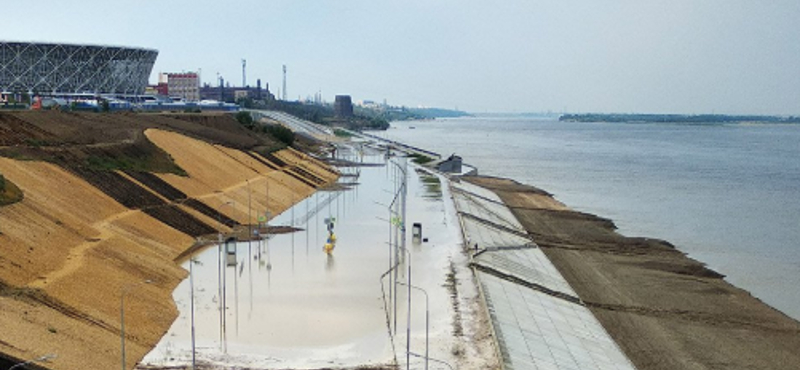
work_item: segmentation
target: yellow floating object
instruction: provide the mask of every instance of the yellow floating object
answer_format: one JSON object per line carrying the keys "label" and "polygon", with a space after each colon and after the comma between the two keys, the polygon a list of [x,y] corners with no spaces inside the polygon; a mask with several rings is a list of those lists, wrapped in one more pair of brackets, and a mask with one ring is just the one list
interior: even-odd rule
{"label": "yellow floating object", "polygon": [[328,242],[331,243],[335,243],[337,239],[335,234],[331,233],[328,239]]}
{"label": "yellow floating object", "polygon": [[326,253],[331,253],[333,250],[335,246],[334,244],[330,243],[326,243],[323,248]]}

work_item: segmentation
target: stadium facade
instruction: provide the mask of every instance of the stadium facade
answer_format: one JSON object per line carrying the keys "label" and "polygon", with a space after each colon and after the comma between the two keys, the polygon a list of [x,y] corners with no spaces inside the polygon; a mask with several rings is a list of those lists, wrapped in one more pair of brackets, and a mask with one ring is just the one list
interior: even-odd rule
{"label": "stadium facade", "polygon": [[54,95],[85,94],[114,94],[135,95],[144,93],[149,77],[158,54],[157,50],[150,49],[108,46],[53,43],[10,42],[0,41],[0,90],[4,93]]}

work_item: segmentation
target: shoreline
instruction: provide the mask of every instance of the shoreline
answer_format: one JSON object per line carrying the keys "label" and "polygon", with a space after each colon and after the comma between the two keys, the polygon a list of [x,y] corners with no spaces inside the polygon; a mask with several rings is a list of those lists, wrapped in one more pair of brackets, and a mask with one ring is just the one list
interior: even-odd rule
{"label": "shoreline", "polygon": [[617,233],[613,221],[589,214],[575,211],[557,201],[546,191],[502,177],[472,176],[464,179],[494,192],[503,200],[556,267],[632,361],[639,369],[710,368],[724,364],[724,368],[769,369],[800,366],[800,356],[793,350],[800,347],[800,323],[745,291],[725,281],[722,275],[708,268],[701,262],[693,259],[668,242],[656,239],[628,237]]}
{"label": "shoreline", "polygon": [[[505,117],[473,120],[460,119],[426,124],[394,122],[388,138],[447,153],[460,153],[464,160],[481,168],[481,174],[512,178],[553,192],[557,199],[578,210],[613,219],[623,235],[654,237],[669,241],[693,257],[726,276],[726,280],[744,289],[796,319],[800,319],[800,294],[794,289],[800,282],[797,266],[799,258],[796,240],[800,240],[800,228],[796,227],[800,206],[793,181],[800,173],[800,167],[779,153],[797,153],[797,146],[788,144],[798,137],[800,126],[699,126],[586,124]],[[764,140],[769,137],[781,137],[786,139],[769,146]],[[435,138],[444,134],[450,138],[439,143]],[[408,125],[416,125],[416,130],[409,130]],[[504,148],[502,152],[492,153],[499,148]]]}

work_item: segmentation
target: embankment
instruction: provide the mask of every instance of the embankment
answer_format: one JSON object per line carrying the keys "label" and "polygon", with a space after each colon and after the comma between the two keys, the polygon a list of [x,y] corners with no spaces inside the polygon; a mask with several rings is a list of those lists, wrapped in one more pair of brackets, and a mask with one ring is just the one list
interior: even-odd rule
{"label": "embankment", "polygon": [[[120,366],[120,298],[125,292],[125,329],[127,364],[129,369],[155,345],[178,315],[170,294],[187,273],[174,261],[205,234],[231,231],[231,226],[256,222],[257,216],[268,210],[273,216],[338,178],[336,171],[291,147],[269,153],[261,149],[275,144],[241,129],[234,120],[223,116],[192,116],[192,120],[170,115],[90,114],[49,113],[0,113],[1,173],[24,193],[23,200],[0,208],[0,356],[18,361],[53,353],[59,356],[43,366],[54,369],[106,369]],[[165,171],[147,171],[151,166]]]}
{"label": "embankment", "polygon": [[497,193],[560,272],[639,370],[704,369],[799,369],[800,362],[800,323],[763,303],[746,292],[726,282],[722,276],[687,256],[668,243],[656,239],[626,237],[616,233],[613,222],[591,215],[573,211],[557,201],[544,191],[506,179],[468,176],[467,180]]}

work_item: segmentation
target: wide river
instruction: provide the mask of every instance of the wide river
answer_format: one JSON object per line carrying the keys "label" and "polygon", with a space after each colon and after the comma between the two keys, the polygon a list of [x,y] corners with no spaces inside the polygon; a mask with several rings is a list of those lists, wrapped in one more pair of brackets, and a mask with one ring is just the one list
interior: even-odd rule
{"label": "wide river", "polygon": [[669,241],[691,256],[726,276],[727,280],[796,319],[800,319],[800,233],[800,125],[733,124],[726,125],[592,123],[559,122],[555,120],[512,117],[478,117],[427,121],[393,122],[391,129],[378,135],[434,151],[446,156],[455,153],[463,157],[465,162],[478,167],[480,174],[507,177],[542,188],[572,208],[613,219],[623,235],[655,237]]}

